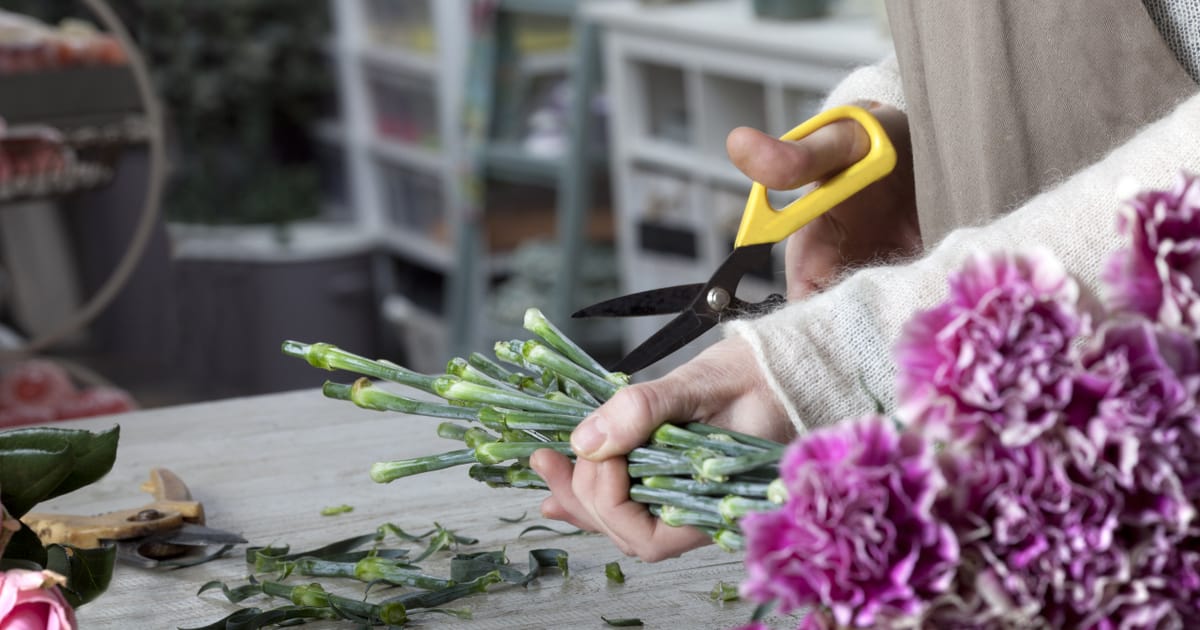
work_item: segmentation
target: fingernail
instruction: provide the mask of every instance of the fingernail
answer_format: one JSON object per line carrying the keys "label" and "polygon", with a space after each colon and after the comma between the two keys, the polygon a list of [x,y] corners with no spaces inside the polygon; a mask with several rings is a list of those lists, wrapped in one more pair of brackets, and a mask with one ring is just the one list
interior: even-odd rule
{"label": "fingernail", "polygon": [[572,448],[578,455],[585,456],[593,454],[602,447],[606,439],[602,424],[602,416],[592,416],[584,421],[572,434],[571,439]]}

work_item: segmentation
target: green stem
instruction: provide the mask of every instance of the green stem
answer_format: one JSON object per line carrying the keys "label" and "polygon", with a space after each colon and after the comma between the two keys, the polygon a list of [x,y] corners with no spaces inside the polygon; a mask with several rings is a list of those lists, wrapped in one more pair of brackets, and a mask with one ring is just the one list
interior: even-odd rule
{"label": "green stem", "polygon": [[688,478],[669,476],[653,476],[641,478],[641,483],[647,487],[689,493],[687,494],[723,497],[729,495],[734,495],[746,497],[766,497],[768,492],[768,484],[750,483],[736,481],[724,482],[706,482]]}
{"label": "green stem", "polygon": [[672,505],[662,505],[657,511],[657,516],[665,523],[674,527],[688,526],[710,528],[715,531],[726,525],[719,516],[708,512],[693,510]]}
{"label": "green stem", "polygon": [[437,435],[442,438],[464,442],[468,428],[458,424],[450,422],[443,422],[438,425],[437,430]]}
{"label": "green stem", "polygon": [[732,440],[733,438],[719,439],[716,434],[706,436],[673,424],[667,423],[658,427],[652,435],[652,442],[686,449],[700,447],[714,450],[729,456],[738,456],[764,452],[759,448],[743,444]]}
{"label": "green stem", "polygon": [[577,404],[567,404],[557,401],[534,397],[524,393],[487,387],[452,377],[441,377],[436,380],[433,385],[438,395],[449,400],[523,410],[583,416],[590,410]]}
{"label": "green stem", "polygon": [[604,378],[585,369],[561,354],[535,340],[524,341],[521,351],[522,355],[527,362],[537,365],[565,377],[576,381],[589,392],[600,400],[608,400],[620,387],[608,381]]}
{"label": "green stem", "polygon": [[432,384],[435,377],[418,373],[390,363],[371,360],[345,351],[330,344],[324,343],[309,344],[289,340],[282,343],[282,351],[286,355],[304,359],[311,365],[318,368],[329,370],[341,369],[363,375],[406,385],[432,393]]}
{"label": "green stem", "polygon": [[602,403],[577,381],[563,376],[559,374],[559,382],[563,392],[578,402],[594,408],[599,407]]}
{"label": "green stem", "polygon": [[550,431],[573,431],[578,425],[581,417],[573,415],[532,412],[516,410],[496,410],[492,408],[482,408],[479,415],[482,424],[485,413],[490,420],[502,424],[505,428],[517,430]]}
{"label": "green stem", "polygon": [[676,475],[684,475],[691,474],[694,469],[693,464],[686,462],[672,462],[668,463],[652,462],[646,463],[632,463],[628,465],[628,472],[631,477],[640,478],[653,476]]}
{"label": "green stem", "polygon": [[480,444],[475,449],[475,459],[481,464],[496,464],[505,461],[528,458],[533,452],[544,448],[548,448],[567,455],[573,454],[569,443],[563,442],[493,442],[495,443]]}
{"label": "green stem", "polygon": [[773,452],[762,452],[757,454],[734,457],[716,457],[707,459],[700,463],[697,472],[700,479],[712,481],[726,481],[730,475],[768,468],[774,473],[777,468],[779,461],[778,454]]}
{"label": "green stem", "polygon": [[423,416],[465,420],[473,420],[475,416],[474,410],[467,407],[414,400],[388,391],[375,385],[367,378],[360,378],[349,388],[339,384],[327,382],[323,390],[326,396],[350,401],[362,408],[378,411],[392,411]]}
{"label": "green stem", "polygon": [[473,449],[482,444],[491,443],[500,441],[500,438],[490,433],[486,430],[478,427],[474,427],[466,431],[463,441],[468,447]]}
{"label": "green stem", "polygon": [[764,450],[774,451],[782,453],[786,445],[765,438],[697,422],[685,424],[685,428],[693,432],[705,435],[723,435],[728,436],[743,444],[759,447]]}
{"label": "green stem", "polygon": [[670,505],[691,510],[710,513],[719,518],[718,506],[718,500],[707,497],[702,497],[674,491],[651,488],[641,484],[635,484],[631,486],[629,494],[632,499],[638,502],[651,504]]}
{"label": "green stem", "polygon": [[460,378],[466,381],[489,387],[505,390],[520,391],[519,387],[505,380],[497,379],[470,365],[467,360],[457,357],[450,360],[447,365],[446,373]]}
{"label": "green stem", "polygon": [[354,577],[360,581],[367,582],[380,581],[394,585],[408,586],[430,590],[445,588],[454,585],[453,581],[421,573],[419,570],[402,566],[394,560],[376,557],[367,557],[353,564]]}
{"label": "green stem", "polygon": [[572,340],[566,336],[536,308],[528,308],[525,314],[523,323],[524,328],[536,334],[557,351],[578,365],[618,387],[626,385],[629,381],[628,376],[624,374],[611,372],[605,368]]}
{"label": "green stem", "polygon": [[764,512],[778,509],[779,505],[766,500],[760,500],[734,495],[730,495],[720,499],[718,511],[728,524],[734,524],[748,513],[753,512]]}
{"label": "green stem", "polygon": [[539,378],[543,375],[543,369],[539,366],[534,365],[527,362],[522,355],[521,349],[524,342],[519,340],[512,340],[508,341],[496,341],[493,347],[495,356],[502,362],[527,370]]}
{"label": "green stem", "polygon": [[741,532],[726,528],[722,528],[717,531],[713,538],[718,546],[727,551],[734,552],[742,551],[745,547],[745,541],[744,536]]}
{"label": "green stem", "polygon": [[444,453],[403,460],[373,463],[370,469],[370,478],[377,483],[387,483],[403,477],[434,471],[475,462],[474,449],[468,448]]}

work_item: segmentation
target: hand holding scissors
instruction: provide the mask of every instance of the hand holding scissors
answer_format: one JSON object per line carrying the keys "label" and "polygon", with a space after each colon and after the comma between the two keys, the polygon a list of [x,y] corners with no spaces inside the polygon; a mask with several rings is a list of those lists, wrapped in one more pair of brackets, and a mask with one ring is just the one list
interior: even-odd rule
{"label": "hand holding scissors", "polygon": [[823,112],[785,134],[782,140],[799,140],[834,122],[845,119],[857,121],[867,133],[869,147],[864,157],[781,209],[771,207],[763,184],[755,182],[752,187],[734,243],[734,249],[706,283],[687,284],[640,292],[608,300],[575,312],[574,317],[613,316],[633,316],[674,313],[678,315],[614,366],[614,370],[633,373],[674,352],[717,324],[731,318],[753,315],[774,309],[783,303],[784,297],[775,295],[755,304],[736,298],[736,291],[742,277],[751,270],[769,264],[772,246],[892,171],[896,163],[896,152],[881,124],[866,110],[851,106],[843,106]]}

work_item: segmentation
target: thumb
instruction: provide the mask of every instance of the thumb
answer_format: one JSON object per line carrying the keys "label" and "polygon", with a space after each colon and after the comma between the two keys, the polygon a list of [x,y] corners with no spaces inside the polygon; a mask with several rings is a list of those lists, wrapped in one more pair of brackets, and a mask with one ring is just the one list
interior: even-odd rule
{"label": "thumb", "polygon": [[742,127],[731,130],[726,141],[726,150],[733,164],[746,175],[773,190],[789,190],[824,179],[843,170],[866,155],[871,142],[862,126],[852,120],[840,120],[824,126],[797,141],[784,141],[754,129]]}
{"label": "thumb", "polygon": [[669,377],[625,387],[580,423],[571,436],[572,447],[578,456],[594,461],[598,461],[625,454],[646,443],[654,431],[665,422],[691,418],[696,408],[697,396],[686,383]]}

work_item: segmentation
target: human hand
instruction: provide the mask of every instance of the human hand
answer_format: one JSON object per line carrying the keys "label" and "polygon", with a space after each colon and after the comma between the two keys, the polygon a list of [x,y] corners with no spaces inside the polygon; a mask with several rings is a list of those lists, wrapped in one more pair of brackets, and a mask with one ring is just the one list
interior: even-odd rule
{"label": "human hand", "polygon": [[571,443],[578,457],[574,466],[566,456],[550,450],[535,451],[529,464],[546,482],[552,494],[542,502],[543,516],[568,522],[580,528],[607,534],[623,553],[652,562],[675,556],[712,541],[707,534],[690,527],[672,527],[651,515],[645,505],[629,499],[630,482],[625,454],[647,442],[654,430],[663,423],[698,421],[786,443],[796,432],[759,368],[747,341],[734,336],[716,343],[696,357],[658,380],[627,386],[585,419],[573,433]]}
{"label": "human hand", "polygon": [[[798,299],[827,286],[848,268],[877,260],[885,260],[914,253],[921,249],[921,240],[914,195],[910,140],[906,115],[893,107],[879,105],[869,108],[885,129],[898,154],[897,165],[891,173],[814,220],[789,238],[786,246],[785,265],[788,299]],[[784,141],[747,127],[735,128],[727,137],[726,148],[731,160],[743,173],[772,190],[789,190],[821,181],[844,170],[867,154],[870,141],[865,131],[855,120],[842,120],[823,127],[799,141]]]}

